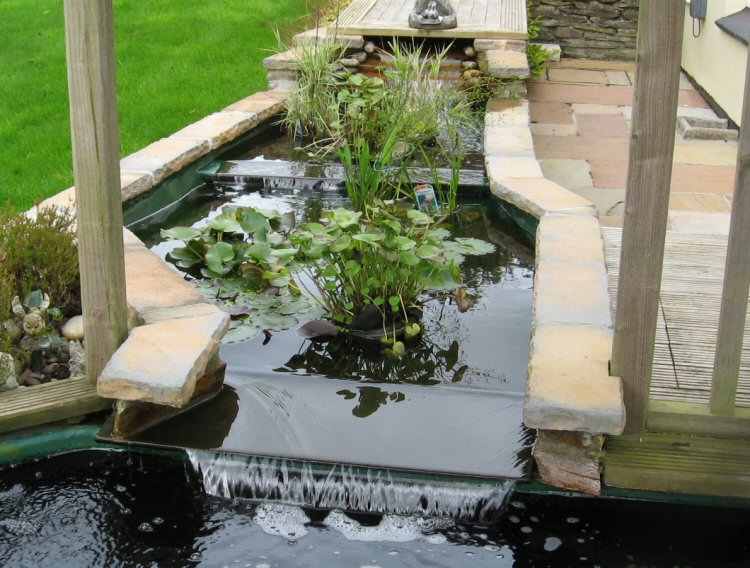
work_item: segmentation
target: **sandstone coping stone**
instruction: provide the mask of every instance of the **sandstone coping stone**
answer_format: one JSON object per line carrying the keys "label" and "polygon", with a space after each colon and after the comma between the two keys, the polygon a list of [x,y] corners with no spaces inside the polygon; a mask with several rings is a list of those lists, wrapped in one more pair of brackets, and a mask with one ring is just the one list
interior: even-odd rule
{"label": "sandstone coping stone", "polygon": [[526,79],[530,77],[530,70],[526,52],[492,50],[478,52],[477,61],[481,70],[496,78],[505,79]]}
{"label": "sandstone coping stone", "polygon": [[302,55],[302,48],[296,47],[289,50],[266,57],[263,61],[263,67],[267,70],[279,70],[296,71],[298,68],[298,62]]}
{"label": "sandstone coping stone", "polygon": [[170,175],[179,171],[189,164],[208,153],[211,149],[209,143],[204,140],[181,138],[164,138],[121,160],[121,171],[126,172],[138,172],[151,174],[155,183],[159,183]]}
{"label": "sandstone coping stone", "polygon": [[505,178],[502,171],[498,171],[494,163],[488,160],[487,170],[491,191],[495,196],[538,218],[548,213],[560,213],[596,216],[596,211],[592,203],[576,194],[545,178]]}
{"label": "sandstone coping stone", "polygon": [[193,394],[197,380],[204,375],[208,363],[218,352],[220,340],[229,328],[230,316],[224,312],[206,315],[162,321],[147,325],[136,327],[107,364],[97,382],[97,392],[101,397],[129,401],[150,402],[179,408],[188,403]]}
{"label": "sandstone coping stone", "polygon": [[543,178],[542,170],[537,160],[531,157],[507,157],[500,155],[486,157],[486,165],[494,171],[503,172],[503,178]]}
{"label": "sandstone coping stone", "polygon": [[585,326],[611,327],[610,296],[608,289],[607,273],[604,265],[593,262],[589,263],[545,260],[540,262],[537,258],[532,313],[532,327],[535,328],[543,324],[578,324]]}
{"label": "sandstone coping stone", "polygon": [[598,220],[594,217],[553,214],[549,214],[542,217],[539,221],[537,232],[536,260],[540,263],[544,263],[548,261],[594,263],[603,265],[605,261],[604,252],[604,245]]}
{"label": "sandstone coping stone", "polygon": [[473,45],[476,52],[485,52],[494,50],[503,51],[513,51],[526,53],[527,46],[527,42],[523,40],[491,39],[475,39]]}
{"label": "sandstone coping stone", "polygon": [[148,249],[136,247],[125,250],[125,262],[127,301],[138,313],[141,317],[150,310],[169,308],[208,302],[205,298],[176,271],[168,267],[161,258]]}
{"label": "sandstone coping stone", "polygon": [[38,205],[43,208],[50,207],[60,207],[75,208],[75,187],[70,187],[43,201]]}
{"label": "sandstone coping stone", "polygon": [[148,191],[154,187],[155,183],[154,176],[148,172],[126,171],[121,170],[120,174],[121,180],[121,199],[123,203],[140,195]]}
{"label": "sandstone coping stone", "polygon": [[234,140],[251,129],[258,124],[258,115],[255,113],[235,111],[221,111],[210,115],[172,134],[169,138],[190,138],[207,139],[211,149],[215,149]]}
{"label": "sandstone coping stone", "polygon": [[612,343],[612,331],[604,327],[550,324],[537,326],[532,340],[524,418],[524,423],[529,427],[541,429],[578,431],[617,435],[622,433],[626,421],[621,382],[618,378],[609,376],[608,365]]}
{"label": "sandstone coping stone", "polygon": [[288,92],[269,90],[255,93],[230,105],[222,110],[227,111],[249,112],[257,114],[259,122],[263,122],[282,111],[284,109],[288,96]]}
{"label": "sandstone coping stone", "polygon": [[126,228],[123,228],[123,243],[126,250],[134,248],[145,248],[145,245],[133,232]]}
{"label": "sandstone coping stone", "polygon": [[533,151],[534,145],[532,135],[529,126],[502,125],[485,127],[484,138],[484,146],[485,156],[494,156],[501,155],[505,157],[533,156]]}
{"label": "sandstone coping stone", "polygon": [[498,99],[492,99],[488,102],[485,117],[485,128],[489,127],[510,126],[523,126],[528,127],[530,123],[530,109],[528,100]]}
{"label": "sandstone coping stone", "polygon": [[168,320],[196,317],[214,314],[223,312],[220,308],[213,304],[209,303],[200,303],[161,309],[150,310],[144,313],[140,318],[141,324],[146,325]]}

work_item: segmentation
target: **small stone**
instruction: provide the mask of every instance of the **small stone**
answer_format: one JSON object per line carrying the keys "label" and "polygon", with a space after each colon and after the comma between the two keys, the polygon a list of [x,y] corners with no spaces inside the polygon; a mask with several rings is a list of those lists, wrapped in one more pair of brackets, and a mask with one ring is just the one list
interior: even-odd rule
{"label": "small stone", "polygon": [[364,45],[363,49],[366,53],[371,54],[375,52],[376,51],[376,47],[373,41],[367,41]]}
{"label": "small stone", "polygon": [[84,337],[84,325],[83,316],[79,315],[71,318],[64,324],[61,330],[63,336],[70,341],[81,341]]}
{"label": "small stone", "polygon": [[476,51],[473,46],[468,46],[463,49],[463,51],[464,55],[468,57],[473,58],[476,56]]}
{"label": "small stone", "polygon": [[8,353],[0,352],[0,391],[6,391],[14,389],[18,387],[18,382],[17,380],[15,366],[13,357]]}
{"label": "small stone", "polygon": [[68,348],[69,352],[69,376],[73,377],[85,375],[86,367],[85,352],[81,342],[74,340],[69,342]]}
{"label": "small stone", "polygon": [[353,53],[348,56],[359,61],[359,63],[363,63],[366,61],[367,57],[367,53],[363,51]]}
{"label": "small stone", "polygon": [[360,63],[361,62],[357,59],[350,57],[346,57],[348,58],[342,58],[340,61],[341,65],[345,67],[359,67]]}
{"label": "small stone", "polygon": [[464,80],[468,80],[473,78],[477,78],[481,76],[482,76],[482,72],[477,69],[471,69],[466,71],[465,71],[462,76]]}
{"label": "small stone", "polygon": [[469,60],[461,62],[461,66],[463,69],[470,70],[477,69],[478,65],[476,61],[470,60]]}

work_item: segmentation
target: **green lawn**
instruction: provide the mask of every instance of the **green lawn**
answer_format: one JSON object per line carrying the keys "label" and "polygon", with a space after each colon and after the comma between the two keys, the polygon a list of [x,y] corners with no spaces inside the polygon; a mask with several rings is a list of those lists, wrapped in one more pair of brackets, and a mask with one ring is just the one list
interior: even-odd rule
{"label": "green lawn", "polygon": [[[314,3],[310,0],[114,0],[115,14],[117,70],[122,156],[127,155],[164,136],[251,93],[268,88],[261,62],[276,45],[274,27],[283,31],[300,30],[308,23],[305,14]],[[73,184],[70,141],[66,70],[63,1],[46,0],[0,0],[0,153],[0,205],[23,210]]]}

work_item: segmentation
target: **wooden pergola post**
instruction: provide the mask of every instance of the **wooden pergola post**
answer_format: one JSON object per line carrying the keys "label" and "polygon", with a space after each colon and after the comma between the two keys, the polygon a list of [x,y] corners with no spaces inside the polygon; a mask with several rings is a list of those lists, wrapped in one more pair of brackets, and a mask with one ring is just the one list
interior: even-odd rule
{"label": "wooden pergola post", "polygon": [[737,161],[735,186],[732,204],[731,220],[718,333],[712,384],[711,401],[711,413],[722,415],[733,415],[735,411],[735,403],[747,310],[748,294],[750,290],[750,260],[747,255],[750,250],[750,52],[748,52],[748,61],[745,82],[744,100]]}
{"label": "wooden pergola post", "polygon": [[86,350],[87,375],[90,382],[95,382],[109,359],[127,336],[127,318],[119,157],[119,129],[116,91],[113,12],[112,0],[64,0],[65,15],[68,79],[76,202],[78,242]]}
{"label": "wooden pergola post", "polygon": [[627,419],[626,432],[642,431],[645,427],[651,378],[671,179],[679,88],[682,39],[685,4],[683,0],[641,0],[639,10],[639,25],[637,47],[637,70],[635,86],[625,209],[611,374],[622,378]]}

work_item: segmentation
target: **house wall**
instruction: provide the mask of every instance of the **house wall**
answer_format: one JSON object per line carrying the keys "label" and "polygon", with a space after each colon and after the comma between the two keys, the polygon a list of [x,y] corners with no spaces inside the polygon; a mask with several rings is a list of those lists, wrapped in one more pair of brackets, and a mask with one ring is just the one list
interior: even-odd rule
{"label": "house wall", "polygon": [[637,25],[639,0],[606,0],[590,1],[568,0],[530,0],[532,16],[539,18],[541,26],[539,41],[560,44],[563,57],[604,60],[635,60]]}
{"label": "house wall", "polygon": [[689,6],[686,1],[685,14],[685,31],[682,55],[682,66],[685,71],[714,101],[736,124],[740,123],[744,93],[744,87],[748,48],[744,43],[721,30],[715,23],[716,19],[738,12],[750,4],[745,0],[707,0],[707,17],[701,24],[699,37],[693,37],[694,22],[689,13]]}

